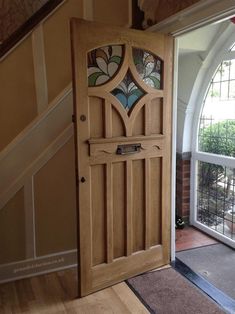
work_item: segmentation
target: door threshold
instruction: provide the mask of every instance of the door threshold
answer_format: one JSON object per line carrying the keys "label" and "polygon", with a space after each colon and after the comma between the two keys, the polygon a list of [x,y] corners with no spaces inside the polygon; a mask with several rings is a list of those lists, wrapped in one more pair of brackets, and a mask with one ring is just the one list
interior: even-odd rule
{"label": "door threshold", "polygon": [[190,281],[201,290],[217,303],[219,305],[228,313],[235,313],[235,300],[230,297],[214,286],[201,276],[193,271],[193,270],[177,258],[171,264],[173,268]]}

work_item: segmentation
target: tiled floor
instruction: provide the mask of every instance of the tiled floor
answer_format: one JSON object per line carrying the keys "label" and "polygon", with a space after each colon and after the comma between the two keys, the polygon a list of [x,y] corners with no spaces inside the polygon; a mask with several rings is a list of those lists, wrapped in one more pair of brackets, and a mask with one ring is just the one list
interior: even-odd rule
{"label": "tiled floor", "polygon": [[202,232],[195,228],[190,226],[187,226],[183,229],[177,229],[176,232],[176,252],[193,248],[209,245],[218,243],[218,241],[214,239]]}

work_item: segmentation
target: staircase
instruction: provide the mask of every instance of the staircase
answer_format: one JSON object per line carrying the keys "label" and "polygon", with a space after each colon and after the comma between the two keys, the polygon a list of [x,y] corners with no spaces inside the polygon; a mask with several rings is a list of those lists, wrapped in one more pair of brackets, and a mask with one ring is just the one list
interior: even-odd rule
{"label": "staircase", "polygon": [[[51,0],[46,2],[47,10],[42,14],[35,13],[36,19],[29,21],[18,31],[0,46],[0,200],[0,283],[75,266],[77,262],[76,237],[76,203],[74,145],[72,117],[73,107],[71,77],[70,42],[69,19],[75,17],[107,22],[111,21],[115,24],[130,26],[130,0],[114,1],[115,11],[112,5],[107,9],[106,0],[96,0],[94,7],[92,0]],[[115,13],[114,19],[110,18]],[[102,8],[106,7],[105,12]]]}
{"label": "staircase", "polygon": [[[35,176],[57,155],[60,150],[64,149],[67,153],[68,149],[66,146],[70,140],[73,144],[73,125],[71,121],[72,113],[72,89],[70,84],[48,107],[48,108],[26,127],[6,148],[0,152],[0,217],[5,215],[8,205],[18,192],[23,189],[25,225],[25,257],[23,261],[12,261],[0,265],[0,282],[9,281],[9,279],[14,279],[41,272],[64,268],[70,265],[76,265],[76,251],[75,247],[62,252],[58,252],[44,255],[38,254],[36,242],[36,228],[40,228],[35,220],[36,213],[42,205],[38,204],[39,208],[35,208],[36,201],[35,198],[40,191],[35,190]],[[72,186],[72,193],[75,201],[75,177],[73,181],[63,183]],[[70,227],[75,235],[76,223],[75,219]],[[60,165],[62,168],[68,159],[60,159]],[[74,176],[74,164],[72,164],[70,169],[72,170],[70,177]],[[75,203],[70,214],[69,215],[75,216]],[[71,151],[71,144],[70,146],[70,154],[74,155],[73,146]],[[64,194],[63,189],[57,192]],[[53,230],[51,230],[51,235],[53,238]],[[41,221],[42,227],[45,222]],[[16,202],[15,206],[20,206]],[[76,239],[72,240],[75,244]],[[56,187],[48,187],[53,189]],[[5,227],[9,230],[9,226]]]}
{"label": "staircase", "polygon": [[[83,1],[48,1],[57,5],[49,13],[48,9],[46,16],[23,36],[14,47],[8,46],[12,50],[5,52],[6,44],[1,47],[2,56],[0,65],[1,69],[0,81],[11,72],[15,74],[10,82],[1,92],[1,100],[3,115],[7,116],[7,108],[11,107],[11,116],[9,120],[2,123],[5,127],[2,133],[0,160],[0,282],[4,282],[41,273],[73,266],[77,264],[76,253],[76,215],[75,192],[73,129],[72,118],[73,106],[70,67],[69,27],[68,22],[69,18],[75,15],[82,17],[83,11]],[[52,37],[52,43],[56,36],[67,39],[61,45],[62,52],[60,51],[56,61],[62,62],[64,67],[57,69],[56,78],[50,77],[55,64],[50,61],[50,53],[56,54],[57,47],[52,48],[47,46],[47,41]],[[20,78],[18,71],[22,70],[20,62],[27,66],[27,75],[33,73],[30,79]],[[58,23],[63,30],[55,36],[53,26]],[[12,106],[14,96],[19,108]],[[11,69],[15,64],[19,64],[19,68]],[[54,176],[56,181],[52,183]],[[22,103],[22,113],[20,108]],[[69,68],[64,70],[65,66]]]}

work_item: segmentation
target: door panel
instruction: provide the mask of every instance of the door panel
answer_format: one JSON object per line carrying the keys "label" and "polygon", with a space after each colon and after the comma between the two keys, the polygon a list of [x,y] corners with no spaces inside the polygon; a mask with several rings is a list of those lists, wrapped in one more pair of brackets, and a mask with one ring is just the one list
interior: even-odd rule
{"label": "door panel", "polygon": [[165,35],[125,29],[74,19],[71,24],[72,36],[73,71],[76,148],[77,158],[78,186],[79,280],[80,295],[83,296],[127,278],[162,265],[169,263],[170,249],[170,218],[171,134],[172,38]]}

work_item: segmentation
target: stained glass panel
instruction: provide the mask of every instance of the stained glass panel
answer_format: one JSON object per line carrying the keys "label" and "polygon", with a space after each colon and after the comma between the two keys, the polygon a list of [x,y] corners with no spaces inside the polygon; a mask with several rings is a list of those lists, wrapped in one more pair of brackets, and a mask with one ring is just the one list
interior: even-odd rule
{"label": "stained glass panel", "polygon": [[123,46],[119,45],[112,45],[104,47],[98,48],[88,53],[88,87],[98,86],[108,82],[118,71],[121,65],[123,57],[123,50],[124,52]]}
{"label": "stained glass panel", "polygon": [[127,111],[129,111],[140,98],[145,94],[143,90],[138,87],[134,81],[132,76],[129,70],[128,71],[122,82],[112,91],[112,93],[120,102]]}
{"label": "stained glass panel", "polygon": [[133,57],[136,68],[138,73],[139,73],[140,77],[147,85],[152,87],[156,89],[161,89],[162,87],[162,77],[163,61],[159,58],[148,52],[141,49],[135,48],[133,48]]}

